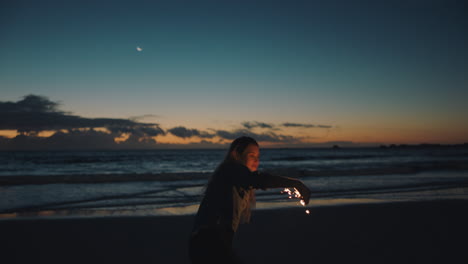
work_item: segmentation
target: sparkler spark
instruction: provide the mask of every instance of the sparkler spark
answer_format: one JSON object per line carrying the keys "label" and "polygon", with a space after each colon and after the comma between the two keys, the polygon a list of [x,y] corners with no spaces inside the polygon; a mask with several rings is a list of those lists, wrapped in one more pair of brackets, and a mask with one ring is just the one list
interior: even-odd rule
{"label": "sparkler spark", "polygon": [[[290,196],[287,198],[291,199],[293,194],[295,198],[297,198],[303,198],[302,197],[299,191],[295,188],[293,193],[289,188],[285,188],[282,192],[281,190],[282,195],[284,193],[286,193]],[[303,206],[305,206],[305,201],[302,199],[300,200],[300,204]],[[308,210],[305,211],[306,214],[310,214],[310,211]]]}

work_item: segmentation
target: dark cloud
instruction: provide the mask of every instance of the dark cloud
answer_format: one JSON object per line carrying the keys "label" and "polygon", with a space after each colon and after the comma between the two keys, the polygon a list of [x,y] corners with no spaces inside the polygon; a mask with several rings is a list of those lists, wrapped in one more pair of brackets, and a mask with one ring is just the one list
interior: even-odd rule
{"label": "dark cloud", "polygon": [[26,150],[58,150],[71,149],[75,150],[88,149],[115,149],[118,145],[114,141],[114,137],[107,133],[101,131],[97,131],[90,129],[92,130],[83,131],[73,130],[66,133],[62,132],[57,132],[49,137],[41,137],[26,135],[19,135],[11,139],[0,147],[3,149]]}
{"label": "dark cloud", "polygon": [[[261,142],[298,145],[303,144],[305,138],[301,138],[277,133],[280,127],[319,128],[331,128],[331,126],[294,123],[271,124],[257,121],[243,122],[240,129],[226,130],[207,129],[206,131],[178,126],[165,131],[157,123],[145,123],[136,121],[146,118],[153,118],[158,116],[152,115],[139,116],[128,119],[102,118],[85,118],[59,110],[59,103],[51,101],[46,97],[35,95],[29,95],[16,102],[0,102],[0,130],[16,130],[20,133],[14,138],[8,138],[0,137],[0,149],[110,149],[139,149],[161,147],[168,147],[172,144],[161,144],[156,142],[154,137],[168,133],[180,138],[198,138],[203,140],[199,143],[183,144],[181,146],[193,147],[197,146],[210,147],[223,146],[227,141],[231,141],[241,136],[250,136]],[[56,131],[51,137],[39,137],[38,133],[42,131]],[[126,140],[116,143],[115,138],[126,138]],[[106,128],[105,132],[96,128]],[[261,133],[255,129],[261,128]]]}
{"label": "dark cloud", "polygon": [[0,113],[7,113],[30,112],[55,113],[64,113],[57,109],[59,104],[56,102],[49,101],[46,97],[34,95],[27,95],[21,100],[17,102],[0,102]]}
{"label": "dark cloud", "polygon": [[[303,139],[296,137],[288,135],[284,135],[276,133],[275,131],[279,130],[277,125],[256,121],[250,122],[243,122],[242,125],[245,128],[231,131],[223,130],[217,130],[216,135],[223,139],[229,140],[233,140],[241,136],[249,136],[255,138],[257,141],[275,143],[283,143],[294,144],[301,143]],[[332,126],[322,125],[305,124],[295,123],[284,123],[278,126],[288,127],[311,128],[324,128],[328,129],[333,127]],[[251,131],[256,128],[268,129],[267,131],[262,133],[258,133]]]}
{"label": "dark cloud", "polygon": [[277,134],[271,131],[266,132],[262,133],[255,133],[248,129],[238,129],[230,131],[226,130],[218,130],[210,129],[213,133],[202,131],[195,129],[188,129],[184,127],[180,126],[168,130],[168,132],[178,137],[183,138],[199,137],[202,138],[213,138],[216,136],[224,140],[233,140],[241,136],[247,136],[255,138],[257,141],[266,142],[281,143],[285,143],[298,142],[298,139],[292,136],[282,135]]}
{"label": "dark cloud", "polygon": [[242,124],[245,128],[250,129],[259,127],[260,128],[274,129],[274,125],[266,123],[255,121],[251,122],[243,122]]}
{"label": "dark cloud", "polygon": [[104,148],[103,149],[113,148],[116,144],[113,136],[107,133],[91,129],[86,131],[74,130],[69,131],[66,133],[58,132],[49,137],[44,139],[44,145],[50,148],[57,149],[63,148],[74,149]]}
{"label": "dark cloud", "polygon": [[284,135],[279,135],[273,132],[259,133],[255,133],[249,130],[245,129],[239,129],[237,130],[232,131],[220,130],[216,131],[217,136],[227,140],[233,140],[239,137],[244,136],[248,136],[253,138],[261,142],[284,143],[289,143],[296,142],[299,140],[298,139],[292,136]]}
{"label": "dark cloud", "polygon": [[166,132],[168,132],[178,137],[183,138],[197,137],[204,138],[212,138],[216,135],[203,131],[202,131],[195,129],[189,129],[182,126],[178,126],[170,129]]}
{"label": "dark cloud", "polygon": [[122,141],[119,145],[120,148],[148,148],[155,147],[157,143],[152,137],[148,136],[141,136],[133,134],[131,134],[128,138],[128,139],[123,142]]}
{"label": "dark cloud", "polygon": [[134,135],[130,135],[127,140],[119,143],[116,143],[114,139],[114,135],[104,132],[91,129],[86,131],[78,130],[71,130],[67,132],[57,132],[49,137],[40,137],[22,134],[10,139],[0,140],[0,150],[78,150],[101,149],[150,149],[155,147],[157,143],[154,139],[148,136],[142,137]]}
{"label": "dark cloud", "polygon": [[158,143],[158,148],[182,149],[188,149],[186,148],[193,149],[219,149],[223,148],[226,149],[229,145],[229,143],[215,142],[213,142],[205,140],[201,140],[200,142],[192,142],[185,144],[170,144]]}
{"label": "dark cloud", "polygon": [[[86,118],[69,114],[58,109],[59,104],[50,100],[46,97],[35,95],[29,95],[16,102],[0,102],[0,130],[16,130],[21,134],[14,138],[0,141],[2,148],[7,149],[106,149],[129,148],[147,148],[156,146],[156,142],[152,137],[165,134],[164,130],[154,123],[143,123],[132,120],[124,119],[102,118]],[[38,137],[37,134],[42,131],[56,131],[51,137]],[[127,140],[119,143],[115,143],[115,137],[128,136]],[[109,132],[99,131],[95,128],[105,128]]]}
{"label": "dark cloud", "polygon": [[[261,128],[266,129],[274,130],[278,130],[278,129],[276,125],[257,121],[248,121],[242,123],[242,126],[247,129]],[[277,126],[287,127],[311,128],[332,128],[332,126],[324,125],[305,124],[299,123],[293,123],[287,122]]]}
{"label": "dark cloud", "polygon": [[111,133],[116,134],[130,134],[140,136],[151,136],[164,135],[165,131],[156,124],[152,124],[138,123],[133,122],[129,124],[116,124],[105,126]]}
{"label": "dark cloud", "polygon": [[0,102],[0,130],[17,130],[18,132],[32,135],[41,131],[49,131],[70,130],[82,128],[106,128],[114,134],[129,133],[142,136],[154,136],[164,134],[164,131],[160,128],[158,124],[150,123],[141,123],[126,119],[96,118],[86,118],[69,114],[58,110],[58,103],[50,101],[48,98],[36,95],[29,95],[17,102]]}
{"label": "dark cloud", "polygon": [[287,127],[294,127],[311,128],[332,128],[332,126],[326,125],[317,125],[309,124],[291,123],[283,123],[282,126]]}

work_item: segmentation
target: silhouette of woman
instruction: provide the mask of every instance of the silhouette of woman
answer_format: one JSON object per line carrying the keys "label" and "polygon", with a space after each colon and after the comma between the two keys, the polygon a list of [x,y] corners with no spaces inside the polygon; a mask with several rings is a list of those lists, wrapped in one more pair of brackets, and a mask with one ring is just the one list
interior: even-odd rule
{"label": "silhouette of woman", "polygon": [[287,187],[294,187],[299,191],[306,205],[310,197],[310,190],[300,180],[257,172],[259,161],[259,145],[252,137],[239,137],[232,142],[225,158],[214,172],[208,183],[198,211],[196,215],[194,225],[189,243],[189,254],[192,263],[242,263],[232,249],[232,241],[240,223],[248,223],[250,219],[250,213],[251,207],[255,206],[255,189],[261,189]]}

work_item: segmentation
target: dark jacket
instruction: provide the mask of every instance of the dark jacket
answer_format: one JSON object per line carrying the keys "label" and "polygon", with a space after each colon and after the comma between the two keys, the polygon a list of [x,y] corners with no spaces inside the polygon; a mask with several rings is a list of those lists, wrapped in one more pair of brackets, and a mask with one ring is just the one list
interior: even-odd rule
{"label": "dark jacket", "polygon": [[221,229],[237,231],[238,225],[243,222],[248,222],[250,217],[250,208],[251,198],[255,189],[262,189],[280,187],[295,187],[298,181],[289,178],[271,175],[266,173],[252,172],[245,166],[237,163],[229,162],[225,162],[219,166],[212,176],[208,185],[196,216],[193,232],[202,228]]}

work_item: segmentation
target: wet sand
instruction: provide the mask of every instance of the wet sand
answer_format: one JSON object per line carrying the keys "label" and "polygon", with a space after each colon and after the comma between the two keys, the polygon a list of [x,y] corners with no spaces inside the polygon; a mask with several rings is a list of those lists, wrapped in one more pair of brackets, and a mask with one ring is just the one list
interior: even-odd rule
{"label": "wet sand", "polygon": [[[290,209],[258,210],[254,212],[252,224],[241,226],[236,236],[234,245],[237,252],[246,263],[331,263],[468,263],[467,239],[468,235],[468,201],[454,200],[453,201],[409,202],[379,204],[311,207],[311,215],[306,215],[301,207]],[[193,222],[193,216],[163,216],[159,217],[121,217],[66,219],[0,220],[1,263],[189,263],[187,252],[187,241]]]}

